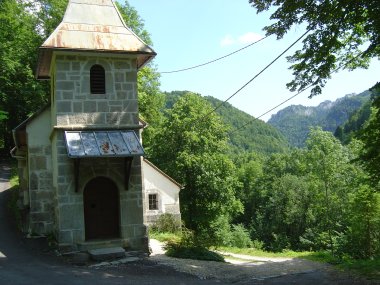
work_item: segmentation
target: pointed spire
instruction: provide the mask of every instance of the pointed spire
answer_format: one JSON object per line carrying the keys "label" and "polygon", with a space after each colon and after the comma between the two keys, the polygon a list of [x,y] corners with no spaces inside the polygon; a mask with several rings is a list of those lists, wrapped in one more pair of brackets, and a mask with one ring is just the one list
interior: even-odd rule
{"label": "pointed spire", "polygon": [[153,49],[146,44],[135,34],[126,25],[113,0],[70,0],[65,13],[63,20],[43,44],[40,48],[40,54],[37,75],[38,79],[48,79],[52,53],[55,50],[82,51],[115,53],[124,54],[133,54],[137,56],[137,64],[139,68],[152,59],[156,54]]}

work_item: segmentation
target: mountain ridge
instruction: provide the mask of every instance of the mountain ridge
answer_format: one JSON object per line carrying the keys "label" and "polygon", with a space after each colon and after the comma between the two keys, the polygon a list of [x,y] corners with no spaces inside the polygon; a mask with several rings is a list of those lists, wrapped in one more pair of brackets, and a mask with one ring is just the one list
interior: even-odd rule
{"label": "mountain ridge", "polygon": [[303,147],[310,129],[312,127],[320,126],[324,130],[334,133],[338,127],[342,125],[349,120],[350,116],[356,111],[361,108],[364,104],[370,100],[370,93],[368,90],[357,94],[348,94],[334,101],[327,100],[322,102],[317,106],[291,105],[281,110],[272,116],[268,121],[269,124],[277,128],[287,139],[290,145],[296,147]]}

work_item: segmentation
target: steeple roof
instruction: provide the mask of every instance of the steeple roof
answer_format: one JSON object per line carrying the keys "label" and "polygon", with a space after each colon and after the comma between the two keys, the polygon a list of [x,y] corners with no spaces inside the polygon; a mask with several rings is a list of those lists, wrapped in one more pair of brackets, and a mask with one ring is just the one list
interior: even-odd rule
{"label": "steeple roof", "polygon": [[137,68],[141,67],[156,55],[155,51],[145,43],[127,27],[115,5],[114,1],[110,0],[70,0],[62,21],[55,30],[41,46],[37,71],[37,78],[41,79],[45,79],[49,78],[49,72],[52,55],[53,50],[79,51],[117,53],[121,54],[136,55],[137,59]]}

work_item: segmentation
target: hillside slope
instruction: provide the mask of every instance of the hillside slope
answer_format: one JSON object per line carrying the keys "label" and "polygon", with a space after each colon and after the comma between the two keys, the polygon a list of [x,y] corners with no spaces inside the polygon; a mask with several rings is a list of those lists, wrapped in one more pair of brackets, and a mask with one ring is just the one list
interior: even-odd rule
{"label": "hillside slope", "polygon": [[346,122],[354,112],[361,108],[370,98],[370,94],[368,90],[357,95],[353,94],[347,95],[333,102],[329,101],[326,101],[315,107],[307,107],[300,105],[292,105],[280,111],[271,117],[268,123],[278,129],[286,138],[291,146],[300,147],[304,146],[310,128],[313,127],[320,126],[324,130],[334,133],[338,127]]}
{"label": "hillside slope", "polygon": [[[280,152],[284,151],[288,148],[288,144],[284,136],[275,128],[261,120],[256,120],[250,115],[234,107],[230,103],[226,103],[215,111],[221,116],[224,123],[230,128],[229,137],[233,153],[250,152],[255,152],[265,154]],[[166,109],[170,109],[180,97],[187,93],[189,91],[174,91],[170,92],[165,92],[166,104]],[[215,107],[219,105],[222,101],[210,96],[206,96],[205,99]],[[253,121],[250,124],[238,131],[233,131],[250,121]]]}

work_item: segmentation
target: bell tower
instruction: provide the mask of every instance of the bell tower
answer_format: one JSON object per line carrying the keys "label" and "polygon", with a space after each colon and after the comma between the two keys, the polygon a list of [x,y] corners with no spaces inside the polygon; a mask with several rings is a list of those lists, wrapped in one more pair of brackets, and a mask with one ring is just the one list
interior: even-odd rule
{"label": "bell tower", "polygon": [[[139,136],[139,123],[137,89],[137,71],[157,54],[126,26],[113,0],[70,0],[63,20],[40,48],[37,78],[51,81],[51,145],[52,171],[54,194],[55,230],[60,244],[75,244],[82,247],[96,239],[110,238],[120,240],[121,246],[139,249],[147,249],[146,227],[143,223],[143,186],[141,162],[143,151]],[[112,236],[107,236],[103,231],[87,233],[87,229],[96,222],[96,215],[109,217],[104,222],[104,227],[113,223]],[[118,211],[102,215],[100,208],[107,210],[108,205],[118,205]],[[99,208],[89,214],[83,210],[92,208]],[[93,181],[102,181],[103,189],[99,185]],[[106,198],[94,197],[100,193]],[[112,187],[109,193],[103,188]],[[98,201],[91,204],[85,201]]]}

